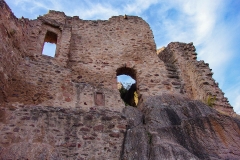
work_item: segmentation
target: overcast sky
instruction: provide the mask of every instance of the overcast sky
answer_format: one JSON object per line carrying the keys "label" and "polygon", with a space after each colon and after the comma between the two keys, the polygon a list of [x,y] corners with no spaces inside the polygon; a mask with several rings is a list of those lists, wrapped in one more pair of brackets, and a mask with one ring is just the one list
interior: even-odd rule
{"label": "overcast sky", "polygon": [[71,16],[77,15],[82,19],[91,20],[104,19],[108,19],[112,16],[122,15],[126,14],[140,16],[149,23],[154,35],[157,48],[161,48],[171,42],[176,41],[190,43],[188,42],[193,42],[196,47],[198,55],[198,60],[203,60],[208,63],[213,70],[214,74],[213,76],[218,83],[220,87],[228,98],[235,111],[240,114],[240,8],[240,0],[90,0],[17,0],[6,0],[6,1],[16,16],[35,19],[40,15],[46,14],[50,10],[56,10],[65,12],[66,15]]}

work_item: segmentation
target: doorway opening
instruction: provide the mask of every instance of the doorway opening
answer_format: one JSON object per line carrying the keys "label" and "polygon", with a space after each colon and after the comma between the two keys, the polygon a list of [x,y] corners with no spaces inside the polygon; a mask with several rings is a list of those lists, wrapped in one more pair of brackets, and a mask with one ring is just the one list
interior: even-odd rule
{"label": "doorway opening", "polygon": [[49,31],[47,31],[44,41],[44,43],[42,53],[43,55],[47,55],[53,57],[55,57],[56,51],[57,38],[57,34],[53,32]]}
{"label": "doorway opening", "polygon": [[117,86],[120,93],[120,95],[125,104],[125,105],[129,105],[135,107],[137,106],[138,102],[138,97],[136,83],[136,72],[134,69],[125,67],[124,67],[117,69],[116,73],[117,75],[117,79],[118,83]]}

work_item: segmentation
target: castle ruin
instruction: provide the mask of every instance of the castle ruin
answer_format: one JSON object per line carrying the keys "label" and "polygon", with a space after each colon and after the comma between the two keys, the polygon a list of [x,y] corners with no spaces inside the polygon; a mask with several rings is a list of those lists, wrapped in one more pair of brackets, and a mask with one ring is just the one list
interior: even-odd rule
{"label": "castle ruin", "polygon": [[[117,76],[123,74],[131,76],[136,82],[136,88],[139,98],[137,109],[144,110],[144,103],[151,97],[169,95],[182,97],[191,100],[197,100],[205,103],[209,100],[214,99],[211,104],[213,109],[230,116],[234,116],[235,112],[213,78],[208,64],[197,60],[193,43],[172,42],[163,49],[157,50],[153,35],[149,25],[141,17],[131,16],[115,16],[107,20],[82,20],[77,16],[71,17],[67,16],[62,12],[52,11],[34,20],[23,18],[17,19],[4,1],[0,0],[0,88],[0,103],[1,107],[0,120],[1,137],[0,142],[0,153],[6,158],[16,157],[20,155],[24,157],[28,152],[31,159],[42,159],[35,154],[46,152],[45,158],[54,157],[70,159],[109,159],[119,159],[125,134],[129,121],[122,115],[125,105],[120,96],[117,86]],[[50,57],[42,54],[43,47],[45,42],[56,43],[55,57]]]}

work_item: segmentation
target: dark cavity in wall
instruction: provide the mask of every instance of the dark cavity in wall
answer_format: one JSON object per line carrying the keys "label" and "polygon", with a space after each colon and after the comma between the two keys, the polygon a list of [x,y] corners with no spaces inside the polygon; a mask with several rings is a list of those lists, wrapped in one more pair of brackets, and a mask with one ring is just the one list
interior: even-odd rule
{"label": "dark cavity in wall", "polygon": [[120,93],[120,95],[126,106],[127,105],[128,105],[136,107],[138,103],[138,97],[136,83],[137,82],[136,77],[136,72],[134,69],[126,67],[122,67],[122,68],[117,69],[116,74],[118,77],[118,86],[117,86]]}

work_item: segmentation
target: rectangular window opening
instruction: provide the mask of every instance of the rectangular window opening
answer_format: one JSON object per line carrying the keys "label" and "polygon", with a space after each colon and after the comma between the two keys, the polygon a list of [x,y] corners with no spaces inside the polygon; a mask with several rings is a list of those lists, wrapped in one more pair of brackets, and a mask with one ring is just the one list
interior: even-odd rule
{"label": "rectangular window opening", "polygon": [[57,34],[49,31],[47,31],[44,41],[44,44],[42,52],[43,55],[47,55],[53,57],[55,57],[56,50],[57,38]]}

